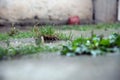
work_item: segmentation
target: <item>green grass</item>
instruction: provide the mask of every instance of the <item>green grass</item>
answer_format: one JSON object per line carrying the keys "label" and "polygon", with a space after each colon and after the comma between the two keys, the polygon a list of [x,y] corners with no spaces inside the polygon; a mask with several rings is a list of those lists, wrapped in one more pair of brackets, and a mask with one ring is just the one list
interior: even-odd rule
{"label": "green grass", "polygon": [[24,32],[20,31],[22,32],[20,32],[17,34],[11,37],[12,38],[27,38],[35,36],[34,35],[34,33],[30,31]]}
{"label": "green grass", "polygon": [[54,26],[55,29],[66,30],[76,30],[83,31],[95,29],[116,29],[120,28],[120,23],[116,23],[112,24],[113,23],[109,24],[96,24],[82,25],[73,25],[75,26],[70,25],[58,26]]}
{"label": "green grass", "polygon": [[48,27],[42,27],[39,29],[40,33],[43,37],[45,35],[54,36],[55,34],[55,29],[51,27],[47,26]]}
{"label": "green grass", "polygon": [[60,40],[72,40],[73,35],[71,31],[69,34],[64,34],[59,32],[58,34],[60,34],[56,36],[58,36]]}
{"label": "green grass", "polygon": [[[96,29],[116,29],[120,28],[120,23],[117,23],[113,24],[105,24],[89,25],[77,25],[71,26],[73,25],[69,26],[68,25],[60,26],[49,26],[49,25],[38,28],[36,26],[36,31],[34,27],[32,30],[30,30],[25,32],[21,31],[18,31],[16,34],[16,32],[12,35],[10,35],[8,34],[14,32],[13,28],[12,31],[7,33],[0,33],[0,41],[4,40],[8,40],[10,38],[14,38],[12,39],[19,38],[17,39],[22,38],[28,38],[35,37],[41,35],[39,36],[46,35],[52,36],[54,35],[58,37],[59,39],[64,40],[71,40],[72,36],[73,36],[71,32],[69,34],[65,34],[60,32],[56,32],[57,29],[57,31],[60,30],[73,30],[84,31]],[[7,57],[9,57],[19,55],[33,54],[34,53],[43,52],[47,51],[45,52],[52,52],[57,51],[60,49],[57,46],[52,48],[48,47],[50,46],[45,46],[39,45],[35,46],[31,45],[32,46],[22,46],[15,48],[8,46],[8,48],[4,48],[0,47],[0,58]],[[102,44],[103,42],[105,46],[106,45],[106,41],[108,41],[103,39]],[[69,50],[68,51],[64,53],[66,55]],[[67,49],[69,49],[69,46],[67,46]],[[78,46],[73,47],[76,49],[77,47]],[[84,40],[84,41],[88,42],[85,40]],[[117,41],[118,43],[120,42],[118,41]],[[84,48],[83,46],[82,49]]]}
{"label": "green grass", "polygon": [[[73,25],[75,26],[71,25],[67,25],[59,26],[54,26],[50,25],[44,26],[39,28],[40,35],[56,35],[56,32],[54,31],[59,30],[73,30],[84,31],[91,30],[95,29],[93,30],[98,29],[106,29],[104,30],[111,29],[116,29],[120,28],[120,23],[115,23],[113,24],[102,24],[92,25],[94,24],[86,25]],[[0,33],[0,42],[2,40],[6,40],[10,38],[26,38],[35,37],[36,35],[36,34],[33,30],[32,28],[32,30],[24,32],[23,31],[19,31],[18,33],[11,36],[8,35],[8,33]],[[61,39],[65,40],[68,39],[66,40],[70,39],[70,35],[72,34],[67,34],[67,35],[60,32],[58,34],[57,32],[57,36]],[[11,29],[11,33],[15,31],[12,31],[15,29]]]}
{"label": "green grass", "polygon": [[[86,25],[76,25],[72,26],[74,25],[69,25],[57,26],[53,26],[49,25],[42,27],[39,28],[39,30],[41,33],[41,35],[55,35],[55,31],[58,30],[73,30],[84,31],[96,29],[106,29],[104,30],[111,29],[116,29],[120,28],[120,23],[116,23],[114,24],[102,24],[92,25],[94,24]],[[0,33],[0,42],[2,40],[6,40],[10,38],[25,38],[34,37],[35,36],[35,32],[34,34],[33,30],[24,32],[20,31],[20,32],[13,36],[9,36],[7,33]],[[62,33],[57,33],[60,34],[60,36],[59,34],[60,39],[65,39],[63,40],[69,39],[69,35],[68,37],[67,35]]]}
{"label": "green grass", "polygon": [[9,37],[10,36],[6,33],[0,33],[0,41],[3,40],[7,40]]}
{"label": "green grass", "polygon": [[20,32],[12,36],[10,36],[6,33],[0,33],[0,41],[7,40],[10,38],[18,38],[16,39],[25,38],[29,38],[34,36],[34,33],[29,31],[25,32],[21,32],[23,31]]}
{"label": "green grass", "polygon": [[55,52],[59,50],[59,48],[57,47],[52,47],[52,48],[49,46],[38,45],[38,46],[31,45],[27,45],[25,46],[21,46],[17,47],[13,48],[15,47],[10,47],[10,46],[7,48],[0,47],[0,60],[5,58],[6,59],[12,58],[16,56],[19,56],[33,54],[37,54],[39,52]]}
{"label": "green grass", "polygon": [[22,31],[18,31],[18,32],[11,35],[9,34],[13,33],[11,31],[7,33],[0,33],[0,41],[4,40],[8,40],[10,38],[16,39],[17,38],[18,39],[23,38],[27,38],[36,37],[49,35],[47,36],[56,36],[61,40],[67,40],[71,38],[69,34],[67,37],[67,35],[60,32],[58,33],[59,32],[56,33],[54,28],[47,26],[49,27],[45,27],[39,28],[40,29],[36,32],[33,30],[34,28],[32,30],[24,32]]}

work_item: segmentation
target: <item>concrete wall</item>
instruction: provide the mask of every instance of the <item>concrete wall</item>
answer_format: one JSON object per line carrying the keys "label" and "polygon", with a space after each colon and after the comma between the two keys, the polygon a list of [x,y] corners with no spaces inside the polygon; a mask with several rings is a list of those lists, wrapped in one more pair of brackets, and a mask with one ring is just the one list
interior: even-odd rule
{"label": "concrete wall", "polygon": [[118,2],[118,21],[120,21],[120,0]]}
{"label": "concrete wall", "polygon": [[116,20],[117,16],[117,6],[118,8],[117,4],[117,0],[94,0],[94,5],[95,15],[95,19],[96,23],[112,23],[116,21],[117,19]]}
{"label": "concrete wall", "polygon": [[0,0],[0,22],[2,23],[7,21],[8,22],[18,22],[18,23],[22,21],[25,22],[29,21],[34,22],[37,20],[38,22],[42,22],[42,21],[46,22],[53,21],[63,21],[63,22],[67,20],[69,16],[73,16],[75,15],[79,16],[82,21],[86,23],[87,21],[87,23],[92,21],[92,11],[93,13],[92,4],[92,0]]}

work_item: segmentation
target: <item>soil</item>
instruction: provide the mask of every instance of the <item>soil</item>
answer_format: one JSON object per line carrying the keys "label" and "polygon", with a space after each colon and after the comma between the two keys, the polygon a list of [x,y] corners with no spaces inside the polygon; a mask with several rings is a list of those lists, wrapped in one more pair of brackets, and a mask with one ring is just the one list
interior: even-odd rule
{"label": "soil", "polygon": [[55,36],[50,36],[44,35],[46,36],[43,36],[45,44],[46,43],[51,43],[49,42],[59,41],[59,38]]}

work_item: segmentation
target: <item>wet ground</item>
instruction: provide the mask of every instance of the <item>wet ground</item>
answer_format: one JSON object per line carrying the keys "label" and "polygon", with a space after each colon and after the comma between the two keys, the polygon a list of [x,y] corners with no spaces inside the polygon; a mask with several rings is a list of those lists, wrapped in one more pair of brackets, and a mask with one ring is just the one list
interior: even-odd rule
{"label": "wet ground", "polygon": [[[101,56],[95,57],[87,56],[69,57],[62,56],[58,55],[60,53],[58,52],[56,53],[39,53],[34,55],[30,55],[24,56],[18,59],[18,58],[13,60],[5,61],[1,61],[0,64],[0,80],[120,80],[120,55],[119,53],[106,55],[107,56]],[[93,32],[99,35],[99,34],[103,34],[106,36],[110,35],[112,33],[116,32],[120,33],[120,29],[110,29],[108,30],[96,30]],[[78,31],[72,30],[73,35],[74,39],[76,37],[82,36],[81,35],[86,37],[91,36],[91,32],[90,30],[86,31]],[[6,32],[9,28],[8,29],[4,28],[2,28],[1,27],[0,32]],[[71,31],[66,30],[68,31],[60,31],[67,34],[71,32]]]}
{"label": "wet ground", "polygon": [[25,56],[22,58],[9,61],[4,61],[0,62],[0,80],[120,80],[120,55],[117,54],[105,56],[92,57],[88,56],[70,57],[60,56],[55,54],[51,54],[47,53],[49,54],[40,54],[32,56]]}

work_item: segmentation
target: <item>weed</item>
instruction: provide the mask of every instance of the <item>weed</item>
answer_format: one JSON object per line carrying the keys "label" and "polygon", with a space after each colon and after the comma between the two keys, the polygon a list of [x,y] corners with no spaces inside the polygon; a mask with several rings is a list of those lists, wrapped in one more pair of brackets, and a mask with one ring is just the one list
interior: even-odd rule
{"label": "weed", "polygon": [[12,58],[16,56],[20,56],[24,55],[33,54],[40,52],[55,52],[59,50],[60,49],[56,47],[52,47],[52,49],[50,46],[36,45],[38,46],[31,45],[28,45],[24,46],[20,46],[13,48],[15,47],[11,47],[9,46],[8,48],[4,48],[0,47],[0,60],[6,58],[7,59]]}
{"label": "weed", "polygon": [[115,33],[111,35],[107,38],[103,38],[103,36],[98,36],[92,33],[92,36],[89,38],[85,38],[81,37],[73,41],[67,45],[64,45],[62,51],[61,50],[61,55],[73,56],[78,55],[82,55],[86,54],[95,56],[99,55],[103,55],[105,53],[111,52],[115,52],[120,51],[120,44],[119,39],[120,41],[120,35],[116,33]]}

